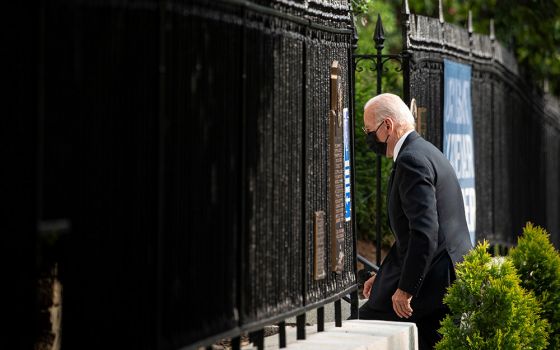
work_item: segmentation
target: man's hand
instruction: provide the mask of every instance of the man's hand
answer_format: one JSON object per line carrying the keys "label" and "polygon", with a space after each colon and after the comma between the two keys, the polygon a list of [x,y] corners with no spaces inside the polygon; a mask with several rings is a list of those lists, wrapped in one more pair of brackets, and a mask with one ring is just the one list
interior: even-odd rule
{"label": "man's hand", "polygon": [[[398,288],[392,297],[393,308],[395,312],[399,317],[403,318],[409,318],[412,314],[413,311],[410,305],[412,297],[412,295]],[[365,286],[364,289],[365,292]]]}
{"label": "man's hand", "polygon": [[363,293],[364,296],[369,299],[370,294],[372,287],[374,281],[376,276],[374,273],[373,276],[368,279],[364,284]]}

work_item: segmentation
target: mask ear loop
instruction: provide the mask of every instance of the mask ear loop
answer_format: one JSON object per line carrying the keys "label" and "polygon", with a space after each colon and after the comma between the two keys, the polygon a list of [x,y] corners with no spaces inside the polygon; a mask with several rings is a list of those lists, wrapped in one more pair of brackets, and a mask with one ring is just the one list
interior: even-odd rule
{"label": "mask ear loop", "polygon": [[[387,143],[389,136],[389,134],[387,134],[386,141],[385,139],[384,143]],[[390,128],[390,125],[387,125],[387,130],[391,129]],[[386,120],[389,120],[387,119],[386,119],[381,123],[384,124]]]}

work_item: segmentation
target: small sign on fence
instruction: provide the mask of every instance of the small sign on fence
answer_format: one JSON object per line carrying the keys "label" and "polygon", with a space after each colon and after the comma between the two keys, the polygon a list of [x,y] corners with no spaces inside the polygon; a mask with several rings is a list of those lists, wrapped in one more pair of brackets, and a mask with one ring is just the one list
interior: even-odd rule
{"label": "small sign on fence", "polygon": [[318,280],[326,278],[325,259],[325,211],[318,211],[314,213],[314,245],[313,249],[314,257],[314,279]]}

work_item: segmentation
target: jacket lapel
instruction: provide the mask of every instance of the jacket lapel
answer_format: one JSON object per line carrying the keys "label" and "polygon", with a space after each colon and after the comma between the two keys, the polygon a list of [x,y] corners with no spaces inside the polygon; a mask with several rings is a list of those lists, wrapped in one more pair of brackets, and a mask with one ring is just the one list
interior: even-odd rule
{"label": "jacket lapel", "polygon": [[390,201],[392,188],[395,172],[396,163],[393,163],[388,183],[386,200],[387,210],[388,215],[387,216],[388,224],[390,229],[394,232],[391,222],[391,210]]}

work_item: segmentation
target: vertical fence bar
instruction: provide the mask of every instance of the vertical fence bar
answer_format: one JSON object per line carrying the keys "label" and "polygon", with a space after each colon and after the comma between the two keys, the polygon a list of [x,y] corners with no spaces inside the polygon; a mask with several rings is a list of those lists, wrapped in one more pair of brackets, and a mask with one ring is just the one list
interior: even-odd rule
{"label": "vertical fence bar", "polygon": [[472,58],[473,46],[473,33],[472,14],[472,10],[469,10],[468,13],[468,18],[467,27],[469,39],[469,56],[471,56]]}
{"label": "vertical fence bar", "polygon": [[335,327],[342,327],[342,322],[341,303],[341,299],[339,299],[334,302],[335,316]]}
{"label": "vertical fence bar", "polygon": [[37,113],[37,146],[36,150],[37,154],[37,168],[36,187],[37,191],[36,200],[36,215],[37,223],[43,219],[43,182],[44,174],[45,118],[45,40],[46,18],[46,8],[45,1],[41,1],[39,5],[39,28],[38,53],[39,55],[37,69]]}
{"label": "vertical fence bar", "polygon": [[250,338],[254,345],[258,350],[264,350],[264,331],[265,330],[261,329],[254,332],[250,333]]}
{"label": "vertical fence bar", "polygon": [[304,313],[300,315],[299,314],[296,318],[297,332],[297,340],[302,340],[306,339],[306,332],[305,328],[306,320],[306,314]]}
{"label": "vertical fence bar", "polygon": [[[381,246],[382,242],[381,231],[381,163],[382,159],[380,155],[376,155],[376,162],[377,166],[376,173],[376,262],[378,266],[381,264]],[[376,62],[377,84],[377,93],[378,95],[382,93],[382,74],[383,68],[382,53],[384,46],[384,32],[380,15],[379,13],[375,30],[374,39],[376,45],[377,53]]]}
{"label": "vertical fence bar", "polygon": [[241,348],[241,339],[240,337],[236,337],[232,339],[231,344],[232,350],[240,350]]}
{"label": "vertical fence bar", "polygon": [[166,48],[165,44],[166,32],[166,16],[167,0],[163,0],[159,2],[159,57],[158,68],[159,80],[158,113],[158,204],[157,223],[156,282],[156,341],[155,341],[157,349],[163,349],[163,263],[163,249],[164,221],[165,209],[164,205],[165,197],[164,193],[165,189],[165,130],[167,122],[165,117],[166,113],[165,103],[166,95],[165,91],[166,77],[166,57],[165,52]]}
{"label": "vertical fence bar", "polygon": [[306,27],[304,27],[304,36],[302,46],[302,114],[301,118],[302,122],[301,128],[302,132],[301,141],[301,204],[301,262],[301,279],[302,283],[301,287],[302,299],[302,304],[306,306],[307,300],[307,227],[306,229],[307,221],[306,213],[307,205],[306,198],[307,190],[306,186],[307,182],[306,172],[307,166],[307,151],[306,146],[307,124],[306,120],[307,116],[306,104],[307,84],[307,41],[310,35],[310,30]]}
{"label": "vertical fence bar", "polygon": [[350,319],[358,319],[359,311],[359,297],[358,290],[351,292],[351,302]]}
{"label": "vertical fence bar", "polygon": [[[26,214],[16,216],[22,219],[29,231],[21,231],[22,225],[15,231],[19,233],[17,242],[22,246],[17,248],[25,248],[28,263],[18,266],[17,275],[21,278],[18,271],[24,271],[24,278],[19,281],[26,281],[24,285],[17,286],[18,296],[17,300],[29,303],[18,310],[18,318],[10,321],[17,326],[26,325],[39,325],[39,308],[35,300],[38,290],[36,276],[38,270],[36,264],[35,250],[37,246],[38,238],[37,224],[43,219],[43,205],[44,165],[46,98],[45,93],[46,57],[46,0],[40,0],[38,8],[38,32],[36,33],[38,41],[36,49],[38,53],[36,71],[37,85],[36,96],[37,100],[36,115],[31,114],[20,118],[29,118],[29,123],[24,125],[34,126],[36,130],[28,130],[17,132],[19,128],[15,129],[19,138],[18,143],[25,139],[21,136],[28,136],[27,132],[32,135],[28,140],[36,142],[35,146],[29,141],[30,150],[34,147],[33,152],[27,152],[23,154],[36,157],[22,157],[36,163],[32,166],[27,166],[23,169],[35,170],[35,174],[29,172],[25,179],[31,179],[35,181],[34,185],[22,193],[18,192],[16,196],[20,203],[29,200],[30,207],[17,205],[18,209],[25,208]],[[18,337],[17,346],[23,348],[37,346],[36,339],[29,337]],[[21,150],[19,148],[17,158],[21,157]],[[31,120],[36,117],[35,126]],[[22,164],[16,160],[13,164]],[[20,257],[19,262],[26,261]],[[15,223],[18,227],[20,223],[16,221]],[[23,94],[26,89],[22,89],[21,93]],[[8,156],[9,162],[13,159]],[[8,179],[12,178],[8,174]],[[18,41],[22,42],[20,37]],[[20,286],[25,288],[19,289]],[[11,223],[8,227],[12,227]],[[21,292],[25,292],[22,296]]]}
{"label": "vertical fence bar", "polygon": [[[490,207],[492,211],[491,222],[491,232],[497,232],[496,217],[497,210],[496,195],[496,183],[495,158],[497,140],[495,137],[497,116],[496,107],[496,80],[492,79],[490,88],[491,94],[491,104],[490,106],[492,119],[491,124],[491,133],[492,137],[490,138],[491,146],[492,167],[491,174],[491,182],[492,202]],[[491,17],[489,25],[489,37],[491,45],[491,63],[495,65],[495,36],[494,19]]]}
{"label": "vertical fence bar", "polygon": [[279,348],[285,348],[286,346],[286,325],[285,321],[281,321],[278,325],[279,329]]}
{"label": "vertical fence bar", "polygon": [[240,165],[239,190],[240,190],[240,209],[238,215],[239,228],[237,240],[234,239],[237,245],[236,249],[237,253],[237,291],[237,308],[239,317],[238,324],[243,325],[245,316],[244,312],[245,298],[245,276],[246,262],[245,257],[246,249],[245,245],[247,232],[247,216],[246,212],[247,202],[246,184],[247,170],[247,118],[246,114],[247,106],[246,96],[247,84],[247,11],[243,7],[242,12],[243,23],[241,27],[241,56],[240,60],[241,66],[241,96],[240,111],[241,125],[239,145]]}
{"label": "vertical fence bar", "polygon": [[324,331],[324,307],[319,307],[317,310],[317,331],[320,332]]}

